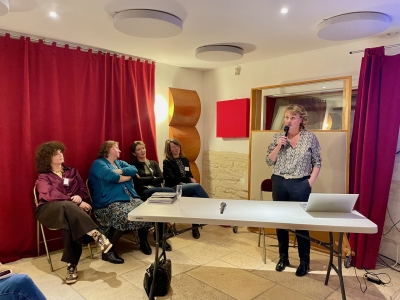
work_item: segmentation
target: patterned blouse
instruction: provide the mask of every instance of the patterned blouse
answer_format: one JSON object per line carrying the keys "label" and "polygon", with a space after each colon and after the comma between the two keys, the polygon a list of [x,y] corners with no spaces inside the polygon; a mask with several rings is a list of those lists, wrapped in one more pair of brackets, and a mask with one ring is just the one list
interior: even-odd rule
{"label": "patterned blouse", "polygon": [[175,161],[179,167],[180,172],[182,177],[186,177],[186,174],[185,167],[181,159],[179,158],[175,158]]}
{"label": "patterned blouse", "polygon": [[280,175],[287,175],[303,177],[311,174],[313,167],[321,168],[321,162],[322,162],[320,153],[321,149],[315,134],[306,130],[301,130],[299,139],[295,147],[292,147],[289,140],[282,150],[279,151],[276,162],[274,162],[269,158],[269,154],[273,151],[278,144],[278,139],[285,134],[283,132],[275,134],[272,141],[269,146],[266,157],[266,161],[269,166],[274,165],[273,174]]}

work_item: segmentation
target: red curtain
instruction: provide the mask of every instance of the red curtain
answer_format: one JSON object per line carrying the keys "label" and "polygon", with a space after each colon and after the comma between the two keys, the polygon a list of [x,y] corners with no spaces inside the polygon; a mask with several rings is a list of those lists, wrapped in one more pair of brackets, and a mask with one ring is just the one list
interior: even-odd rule
{"label": "red curtain", "polygon": [[34,151],[40,143],[53,140],[63,141],[67,148],[65,155],[66,163],[77,168],[84,180],[102,142],[110,139],[119,141],[122,152],[121,159],[131,162],[130,145],[134,140],[142,140],[146,143],[149,157],[156,160],[154,101],[154,63],[141,62],[113,55],[72,50],[67,46],[61,48],[54,45],[45,45],[42,41],[33,44],[28,38],[12,39],[8,35],[0,38],[0,77],[1,123],[0,138],[1,142],[0,179],[1,200],[0,219],[0,261],[4,263],[37,254],[36,239],[36,223],[32,190],[37,175],[34,163]]}
{"label": "red curtain", "polygon": [[360,194],[356,207],[359,212],[378,225],[378,233],[373,235],[365,234],[351,234],[350,239],[350,244],[355,254],[354,265],[358,268],[375,269],[384,223],[395,158],[400,121],[400,55],[392,56],[384,56],[384,47],[366,49],[361,65],[353,130],[351,142],[350,171],[350,193],[356,193]]}

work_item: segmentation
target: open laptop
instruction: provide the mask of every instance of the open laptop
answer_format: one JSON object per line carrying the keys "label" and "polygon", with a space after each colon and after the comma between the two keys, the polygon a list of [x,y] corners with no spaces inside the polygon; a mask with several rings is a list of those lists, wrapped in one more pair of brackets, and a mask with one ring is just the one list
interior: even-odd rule
{"label": "open laptop", "polygon": [[354,205],[358,198],[359,194],[336,194],[314,193],[310,193],[309,199],[307,203],[301,203],[300,206],[307,212],[339,212],[348,213],[352,212]]}

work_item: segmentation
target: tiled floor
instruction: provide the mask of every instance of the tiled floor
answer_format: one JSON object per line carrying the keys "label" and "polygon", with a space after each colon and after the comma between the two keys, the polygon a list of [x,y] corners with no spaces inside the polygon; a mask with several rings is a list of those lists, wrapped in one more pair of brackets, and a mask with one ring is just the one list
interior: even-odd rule
{"label": "tiled floor", "polygon": [[[204,226],[199,240],[194,240],[188,232],[169,240],[174,250],[166,255],[172,260],[173,276],[169,295],[156,299],[194,300],[199,299],[226,300],[230,299],[251,300],[273,299],[302,300],[319,299],[340,300],[341,296],[338,278],[332,274],[328,286],[323,285],[328,259],[327,255],[316,252],[311,253],[311,273],[299,279],[294,273],[299,262],[296,249],[291,248],[290,266],[282,272],[273,271],[278,259],[277,247],[267,247],[267,265],[262,262],[262,248],[257,247],[257,234],[248,232],[246,228],[239,228],[239,232],[234,234],[231,228],[224,228],[217,226]],[[114,265],[101,260],[100,252],[96,248],[95,260],[90,259],[86,248],[78,265],[79,281],[72,285],[65,284],[63,280],[66,274],[66,264],[60,261],[61,252],[52,253],[52,258],[56,271],[51,273],[45,256],[9,263],[30,276],[48,299],[69,299],[73,300],[86,299],[147,299],[143,286],[143,279],[145,271],[155,257],[145,255],[136,249],[132,249],[132,244],[124,237],[117,246],[118,253],[126,260],[123,265]],[[400,300],[400,273],[385,268],[378,271],[390,274],[392,282],[385,286],[362,280],[363,270],[357,270],[358,280],[354,268],[343,268],[347,299],[374,300],[383,299]],[[363,294],[360,289],[360,283],[362,289],[368,288]],[[269,242],[276,243],[272,238]],[[151,234],[148,241],[152,241]]]}

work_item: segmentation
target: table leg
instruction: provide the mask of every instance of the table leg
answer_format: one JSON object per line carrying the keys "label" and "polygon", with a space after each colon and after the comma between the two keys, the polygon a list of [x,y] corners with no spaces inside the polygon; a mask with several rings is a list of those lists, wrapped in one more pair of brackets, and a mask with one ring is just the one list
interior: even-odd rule
{"label": "table leg", "polygon": [[332,232],[329,232],[330,243],[329,252],[330,257],[329,258],[329,262],[327,272],[326,274],[325,285],[328,285],[329,277],[330,277],[330,273],[333,263],[333,254],[334,250],[333,247],[334,243],[333,240],[333,236]]}
{"label": "table leg", "polygon": [[153,279],[151,285],[149,296],[149,298],[150,300],[154,300],[154,292],[156,277],[156,272],[158,267],[159,259],[159,254],[158,256],[159,248],[160,234],[158,228],[158,223],[155,223],[156,241],[155,257],[153,273]]}
{"label": "table leg", "polygon": [[339,236],[338,251],[338,271],[337,271],[340,282],[341,291],[343,300],[346,300],[346,297],[344,284],[342,272],[342,251],[343,235],[345,235],[341,232]]}

